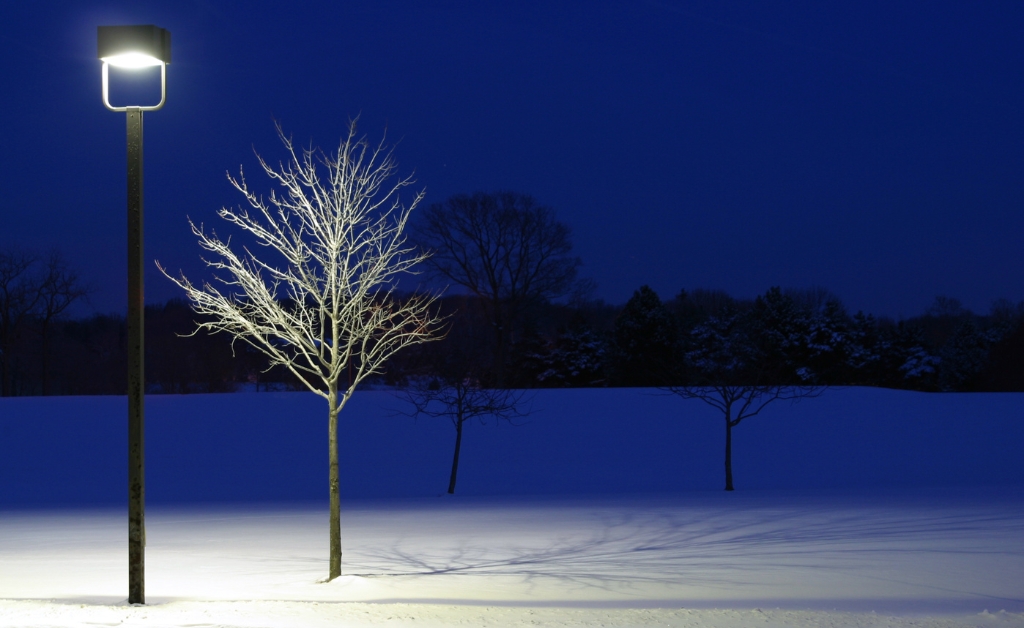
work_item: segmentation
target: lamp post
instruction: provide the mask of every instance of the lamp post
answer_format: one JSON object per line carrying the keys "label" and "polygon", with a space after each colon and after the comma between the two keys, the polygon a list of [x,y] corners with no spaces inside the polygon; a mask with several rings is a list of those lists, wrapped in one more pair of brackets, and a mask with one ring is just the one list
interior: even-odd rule
{"label": "lamp post", "polygon": [[[144,311],[143,276],[143,112],[161,109],[166,99],[166,66],[170,61],[170,33],[166,30],[152,25],[98,26],[98,56],[102,62],[102,81],[103,103],[109,110],[127,113],[127,204],[128,226],[128,310],[127,321],[128,343],[128,395],[129,590],[128,603],[145,604],[145,511],[144,440]],[[161,71],[161,98],[157,105],[115,107],[110,104],[108,94],[108,66],[135,69],[159,66]]]}

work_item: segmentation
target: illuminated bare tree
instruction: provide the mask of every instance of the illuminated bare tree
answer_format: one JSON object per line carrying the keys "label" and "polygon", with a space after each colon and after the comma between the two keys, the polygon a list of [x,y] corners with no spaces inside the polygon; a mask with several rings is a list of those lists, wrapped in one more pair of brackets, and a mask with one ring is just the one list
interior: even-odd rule
{"label": "illuminated bare tree", "polygon": [[186,291],[195,311],[207,321],[196,329],[227,333],[268,355],[271,367],[281,365],[328,403],[330,519],[330,549],[329,580],[341,576],[340,502],[337,439],[338,416],[358,386],[368,377],[382,372],[385,362],[402,348],[435,339],[442,322],[431,307],[437,296],[418,294],[398,298],[394,293],[397,280],[426,258],[405,243],[404,233],[410,213],[424,197],[421,191],[408,206],[403,205],[399,194],[413,179],[394,177],[397,167],[390,149],[357,136],[354,120],[334,155],[312,148],[298,151],[278,126],[278,134],[290,158],[275,168],[259,157],[263,170],[278,186],[266,199],[249,189],[243,174],[227,177],[255,210],[221,208],[217,215],[240,229],[278,259],[266,261],[257,258],[248,247],[237,247],[189,221],[201,247],[216,257],[204,261],[215,273],[217,286],[207,282],[198,287],[183,276],[170,279]]}

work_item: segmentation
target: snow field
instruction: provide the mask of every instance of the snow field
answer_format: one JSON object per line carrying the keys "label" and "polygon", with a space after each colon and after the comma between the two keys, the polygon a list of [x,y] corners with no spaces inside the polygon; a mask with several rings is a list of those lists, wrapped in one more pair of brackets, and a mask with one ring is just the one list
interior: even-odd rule
{"label": "snow field", "polygon": [[443,498],[352,503],[343,511],[344,575],[326,584],[326,510],[321,508],[152,509],[147,522],[147,609],[125,608],[126,581],[125,513],[109,510],[8,513],[0,522],[0,625],[30,626],[99,623],[110,625],[316,625],[343,620],[349,625],[636,625],[790,625],[971,625],[982,616],[989,625],[1024,626],[1024,495],[1019,491],[933,490],[883,495],[757,492],[749,495],[692,494],[654,498],[523,499]]}
{"label": "snow field", "polygon": [[330,583],[319,582],[327,573],[326,432],[323,401],[300,392],[147,397],[147,603],[145,607],[126,607],[125,401],[117,397],[0,399],[0,626],[453,626],[1024,626],[1024,395],[936,395],[867,389],[837,389],[795,405],[779,404],[734,430],[736,493],[722,492],[722,420],[697,401],[684,402],[651,390],[541,390],[533,395],[533,411],[522,425],[467,427],[456,497],[438,496],[447,484],[455,431],[448,422],[405,418],[391,392],[369,391],[356,396],[341,418],[344,577]]}
{"label": "snow field", "polygon": [[300,627],[309,628],[348,628],[418,626],[426,628],[461,626],[492,628],[527,626],[562,628],[601,626],[618,627],[737,628],[755,626],[766,628],[920,628],[1013,627],[1021,625],[1021,616],[1000,612],[958,617],[905,617],[867,613],[818,612],[771,609],[734,610],[730,609],[628,609],[489,607],[414,604],[312,603],[262,601],[244,602],[177,602],[147,607],[110,606],[92,607],[80,605],[27,601],[0,601],[0,624],[30,628],[49,626],[164,626],[236,628]]}

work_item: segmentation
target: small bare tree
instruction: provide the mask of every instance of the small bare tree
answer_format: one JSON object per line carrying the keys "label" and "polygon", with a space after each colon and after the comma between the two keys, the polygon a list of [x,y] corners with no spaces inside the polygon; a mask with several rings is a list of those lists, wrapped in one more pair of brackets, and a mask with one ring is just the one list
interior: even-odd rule
{"label": "small bare tree", "polygon": [[403,391],[404,399],[412,405],[413,411],[408,414],[415,416],[421,415],[435,418],[448,417],[457,431],[449,483],[447,492],[454,495],[459,464],[464,426],[466,422],[476,418],[482,423],[489,417],[510,422],[517,417],[526,416],[519,406],[525,392],[520,390],[484,388],[477,379],[466,377],[462,379],[451,379],[433,378],[418,382]]}
{"label": "small bare tree", "polygon": [[[797,362],[787,366],[790,351],[796,353],[803,340],[803,329],[789,329],[790,319],[772,316],[771,300],[759,297],[750,311],[741,314],[728,305],[716,316],[712,316],[690,332],[684,367],[672,374],[673,379],[683,382],[662,388],[684,399],[698,399],[717,410],[724,419],[725,431],[725,491],[734,491],[732,460],[732,430],[743,421],[757,415],[771,403],[781,400],[795,401],[819,396],[826,387],[814,383],[814,373]],[[786,304],[791,301],[774,288],[767,295]]]}
{"label": "small bare tree", "polygon": [[724,419],[725,429],[725,491],[734,491],[732,464],[732,429],[745,420],[758,414],[771,403],[778,400],[797,401],[804,398],[818,396],[824,388],[809,386],[764,385],[748,384],[750,385],[718,383],[704,386],[672,386],[664,389],[684,399],[698,399],[716,409]]}
{"label": "small bare tree", "polygon": [[405,385],[399,395],[412,409],[402,413],[414,417],[423,416],[450,419],[457,432],[447,493],[454,494],[457,478],[465,424],[475,418],[485,424],[487,417],[509,422],[528,413],[521,409],[525,391],[485,387],[482,382],[488,378],[489,364],[484,343],[485,331],[470,315],[463,313],[461,317],[453,317],[444,339],[429,356],[413,354],[413,363],[405,365],[411,371],[404,376]]}
{"label": "small bare tree", "polygon": [[398,279],[426,257],[405,244],[404,232],[410,213],[424,197],[420,191],[409,206],[403,205],[399,194],[413,179],[394,177],[397,167],[391,150],[382,143],[373,146],[357,134],[354,120],[334,155],[313,148],[297,151],[278,125],[278,134],[290,158],[275,168],[259,157],[264,172],[281,188],[266,199],[250,190],[242,174],[228,179],[256,211],[223,208],[217,215],[242,230],[279,259],[266,261],[257,258],[248,247],[236,252],[229,243],[189,221],[202,248],[216,256],[205,263],[214,270],[219,287],[207,282],[198,287],[185,278],[166,275],[186,292],[196,312],[208,320],[197,328],[227,333],[268,355],[271,367],[281,365],[328,403],[330,522],[330,557],[328,581],[341,575],[340,501],[337,438],[338,416],[358,386],[370,375],[381,373],[387,360],[402,348],[436,339],[442,320],[431,307],[437,296],[418,294],[398,298],[394,293]]}

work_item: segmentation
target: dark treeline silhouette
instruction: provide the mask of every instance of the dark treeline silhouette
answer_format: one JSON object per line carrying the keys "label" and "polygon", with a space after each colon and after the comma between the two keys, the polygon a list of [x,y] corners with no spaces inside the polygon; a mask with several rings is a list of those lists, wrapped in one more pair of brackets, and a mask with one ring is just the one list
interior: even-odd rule
{"label": "dark treeline silhouette", "polygon": [[[759,377],[775,385],[857,385],[928,391],[1024,391],[1024,305],[1000,300],[983,316],[963,308],[956,300],[939,297],[928,312],[900,321],[846,311],[838,300],[822,290],[781,290],[775,287],[754,299],[736,299],[718,290],[687,290],[666,301],[644,286],[624,305],[611,305],[597,300],[537,304],[512,324],[503,342],[501,366],[493,362],[496,341],[486,303],[474,295],[448,295],[438,303],[456,333],[439,342],[413,349],[393,360],[379,384],[400,386],[413,377],[449,378],[467,354],[467,338],[471,339],[473,361],[462,369],[485,387],[522,388],[633,386],[664,387],[711,382],[707,377],[756,353]],[[41,318],[26,316],[5,345],[9,383],[4,395],[125,394],[125,320],[120,315],[96,315],[74,319],[60,318],[46,322],[45,354]],[[239,342],[233,348],[227,336],[193,332],[197,318],[184,299],[146,307],[146,374],[149,393],[227,392],[241,390],[300,389],[284,369],[266,370],[266,358]]]}
{"label": "dark treeline silhouette", "polygon": [[[644,285],[624,304],[614,305],[590,298],[594,284],[576,277],[582,262],[572,254],[571,229],[557,220],[552,209],[521,193],[501,191],[455,196],[427,208],[412,229],[411,242],[431,255],[424,269],[438,284],[452,287],[435,305],[448,320],[448,336],[442,341],[411,347],[391,360],[378,383],[391,386],[472,384],[474,390],[625,386],[680,389],[715,385],[812,387],[854,385],[932,391],[1024,391],[1024,303],[996,300],[987,314],[974,314],[953,298],[939,297],[923,315],[901,320],[849,312],[828,289],[770,289],[753,299],[738,299],[718,289],[683,290],[667,301]],[[125,322],[122,315],[99,315],[70,320],[66,315],[69,306],[89,293],[57,252],[47,257],[25,252],[0,251],[0,378],[3,395],[125,394]],[[146,377],[148,393],[224,392],[240,390],[303,389],[285,368],[270,369],[263,354],[223,334],[194,333],[201,319],[182,298],[146,307]]]}
{"label": "dark treeline silhouette", "polygon": [[[232,392],[246,387],[253,390],[298,388],[283,370],[266,372],[266,361],[248,346],[238,342],[233,349],[227,336],[201,333],[192,335],[197,317],[184,299],[173,299],[162,305],[147,305],[145,309],[146,331],[145,348],[147,393]],[[30,319],[21,326],[17,342],[13,343],[10,395],[81,395],[126,394],[126,322],[123,315],[97,315],[82,318],[57,320],[51,326],[49,342],[48,391],[44,394],[43,381],[44,366],[38,319]]]}
{"label": "dark treeline silhouette", "polygon": [[[857,385],[929,391],[1024,391],[1024,305],[997,300],[987,315],[974,314],[952,299],[941,297],[922,315],[900,321],[861,313],[849,314],[839,299],[824,289],[784,290],[774,287],[754,299],[737,299],[720,290],[683,291],[667,302],[645,285],[626,304],[616,307],[600,301],[580,301],[536,307],[529,318],[519,321],[506,356],[506,385],[519,388],[613,386],[664,387],[713,383],[733,377],[778,385],[809,386]],[[474,298],[467,296],[444,301],[454,311],[452,325],[485,326],[487,320],[473,315]],[[425,350],[445,351],[444,342]]]}
{"label": "dark treeline silhouette", "polygon": [[[728,382],[786,386],[832,386],[855,385],[929,391],[1024,391],[1024,305],[997,300],[987,315],[973,314],[954,299],[941,297],[922,315],[900,321],[861,313],[849,314],[839,299],[821,287],[801,290],[772,288],[754,299],[737,299],[720,290],[682,291],[666,302],[645,285],[625,304],[617,307],[600,301],[545,302],[517,321],[504,349],[503,381],[510,388],[625,386],[667,387],[705,385]],[[475,349],[486,352],[489,341],[486,305],[472,295],[446,297],[442,302],[453,328],[463,329],[458,338],[473,337]],[[410,353],[392,372],[393,384],[406,373],[438,375],[433,369],[458,353],[449,340]],[[485,385],[497,386],[498,378],[489,365],[474,372]]]}

